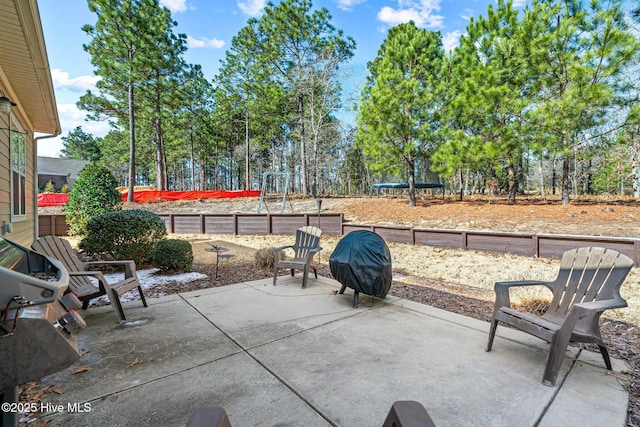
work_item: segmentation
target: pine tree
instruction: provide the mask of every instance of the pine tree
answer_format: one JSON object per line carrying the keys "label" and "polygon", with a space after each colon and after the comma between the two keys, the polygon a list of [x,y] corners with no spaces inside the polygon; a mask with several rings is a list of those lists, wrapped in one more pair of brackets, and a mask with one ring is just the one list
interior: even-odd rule
{"label": "pine tree", "polygon": [[418,158],[425,157],[434,144],[439,121],[440,96],[438,92],[438,82],[444,54],[439,33],[420,29],[412,22],[391,28],[376,57],[368,66],[370,75],[363,93],[357,123],[356,142],[362,146],[370,167],[375,170],[399,173],[404,167],[408,176],[410,205],[415,207],[415,184],[416,162]]}

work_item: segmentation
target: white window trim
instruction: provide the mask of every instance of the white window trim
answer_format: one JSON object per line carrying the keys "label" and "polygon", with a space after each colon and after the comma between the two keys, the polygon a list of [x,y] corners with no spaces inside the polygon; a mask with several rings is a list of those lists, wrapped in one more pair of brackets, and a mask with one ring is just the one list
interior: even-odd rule
{"label": "white window trim", "polygon": [[[22,126],[16,126],[12,122],[12,113],[9,116],[9,149],[10,171],[10,198],[11,222],[16,222],[25,221],[27,218],[27,195],[26,197],[27,165],[26,159],[27,151],[27,143],[26,132],[20,128]],[[14,146],[13,142],[14,134],[18,134],[22,138],[24,142],[23,146],[22,161],[23,171],[14,168]],[[17,172],[19,176],[24,178],[21,188],[22,192],[20,200],[18,202],[24,206],[24,212],[15,213],[15,180],[14,176]]]}

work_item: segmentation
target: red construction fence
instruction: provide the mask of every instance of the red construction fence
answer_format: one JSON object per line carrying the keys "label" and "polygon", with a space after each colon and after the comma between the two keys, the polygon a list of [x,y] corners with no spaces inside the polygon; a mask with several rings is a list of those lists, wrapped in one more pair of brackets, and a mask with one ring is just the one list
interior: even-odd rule
{"label": "red construction fence", "polygon": [[[228,198],[251,197],[260,197],[260,190],[235,190],[231,191],[227,190],[197,191],[170,191],[146,190],[144,191],[135,191],[133,201],[138,203],[147,202],[173,201],[180,200],[197,200],[211,198]],[[38,195],[38,207],[55,206],[64,206],[68,200],[68,194],[56,193],[42,193]],[[126,203],[128,193],[127,191],[122,194],[122,201]]]}

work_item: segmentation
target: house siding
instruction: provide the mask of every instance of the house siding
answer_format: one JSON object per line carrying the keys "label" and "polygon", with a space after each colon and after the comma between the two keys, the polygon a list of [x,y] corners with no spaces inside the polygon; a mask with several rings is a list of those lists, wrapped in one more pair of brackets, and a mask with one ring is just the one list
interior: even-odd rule
{"label": "house siding", "polygon": [[[35,185],[35,159],[34,155],[35,149],[33,136],[30,131],[25,135],[26,147],[26,215],[24,219],[12,221],[11,212],[11,171],[9,133],[9,125],[8,116],[0,115],[0,136],[0,234],[4,237],[25,246],[30,246],[34,240],[37,214],[35,202],[36,198]],[[17,114],[12,114],[12,129],[28,129]],[[9,224],[10,231],[5,232],[5,224]]]}

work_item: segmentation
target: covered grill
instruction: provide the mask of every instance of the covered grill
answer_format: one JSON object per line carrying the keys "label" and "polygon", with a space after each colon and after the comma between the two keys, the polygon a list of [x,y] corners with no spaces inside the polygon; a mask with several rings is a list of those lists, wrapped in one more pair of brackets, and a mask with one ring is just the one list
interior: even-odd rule
{"label": "covered grill", "polygon": [[[68,271],[56,260],[52,259],[0,237],[0,391],[3,403],[17,403],[17,386],[68,367],[80,357],[75,334],[85,326],[84,320],[74,310],[80,307],[79,301],[72,294],[63,296],[69,282]],[[9,410],[2,413],[2,425],[17,425],[16,412]]]}
{"label": "covered grill", "polygon": [[379,235],[373,232],[365,230],[357,230],[349,233],[339,242],[329,259],[332,276],[342,284],[340,294],[344,293],[346,287],[352,288],[354,292],[353,308],[357,307],[359,303],[359,292],[369,295],[384,298],[390,289],[392,281],[392,264],[390,252],[383,238]]}

